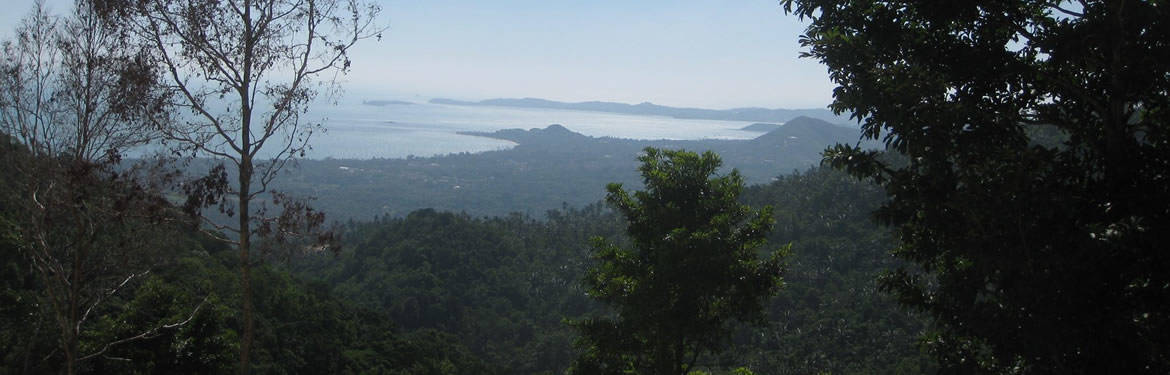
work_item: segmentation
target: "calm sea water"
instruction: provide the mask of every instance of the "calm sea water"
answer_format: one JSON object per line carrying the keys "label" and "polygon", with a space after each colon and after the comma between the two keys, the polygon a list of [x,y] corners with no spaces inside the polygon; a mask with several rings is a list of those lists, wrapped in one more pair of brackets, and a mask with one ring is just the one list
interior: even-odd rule
{"label": "calm sea water", "polygon": [[573,131],[590,136],[606,136],[635,139],[749,139],[757,137],[762,133],[738,130],[750,122],[677,119],[667,117],[626,115],[594,112],[479,106],[457,106],[422,103],[375,106],[354,102],[335,105],[317,105],[310,113],[311,117],[323,122],[328,131],[314,135],[312,141],[313,148],[306,156],[310,158],[404,158],[412,155],[421,157],[466,152],[479,152],[504,149],[516,146],[511,142],[497,139],[457,134],[462,131],[488,132],[512,128],[543,128],[551,124],[560,124]]}

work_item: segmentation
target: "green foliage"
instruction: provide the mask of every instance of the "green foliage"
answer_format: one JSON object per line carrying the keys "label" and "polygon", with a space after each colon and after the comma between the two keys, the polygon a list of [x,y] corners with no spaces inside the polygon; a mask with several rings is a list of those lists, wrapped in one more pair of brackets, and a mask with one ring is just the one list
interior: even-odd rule
{"label": "green foliage", "polygon": [[[256,303],[262,318],[258,322],[254,372],[263,374],[311,373],[478,374],[490,372],[484,364],[448,334],[424,330],[403,334],[385,313],[363,308],[333,296],[324,285],[296,280],[290,273],[269,267],[259,267],[252,276],[264,281],[265,298]],[[136,285],[111,297],[105,308],[95,313],[97,321],[82,339],[82,348],[89,351],[116,340],[134,336],[157,326],[158,322],[173,324],[191,317],[190,321],[171,329],[161,329],[144,339],[111,347],[103,356],[84,362],[79,371],[89,373],[225,373],[234,371],[237,365],[240,326],[234,260],[230,252],[220,250],[217,255],[187,250],[184,255]],[[33,372],[55,372],[54,333],[30,302],[5,306],[0,312],[4,329],[0,335],[0,347],[6,348],[4,365],[0,365],[0,373],[20,373],[25,368]],[[11,288],[5,294],[38,297],[36,288]],[[19,260],[5,263],[8,268],[19,267]],[[198,313],[190,315],[194,306],[199,306]]]}
{"label": "green foliage", "polygon": [[688,373],[688,375],[755,375],[755,373],[749,369],[744,367],[739,367],[733,369],[729,371],[725,371],[709,372],[701,370],[695,370]]}
{"label": "green foliage", "polygon": [[338,263],[323,259],[300,265],[308,277],[318,278],[332,285],[334,293],[367,308],[385,312],[406,333],[433,331],[448,335],[490,366],[487,370],[468,373],[501,373],[518,374],[561,373],[572,357],[572,331],[561,323],[564,318],[580,316],[594,307],[578,285],[588,253],[587,238],[599,234],[614,235],[618,230],[616,218],[599,205],[578,210],[550,211],[542,222],[518,215],[492,218],[474,218],[464,215],[426,210],[416,211],[403,218],[387,218],[353,227],[346,235],[349,245]]}
{"label": "green foliage", "polygon": [[733,345],[717,363],[747,365],[759,374],[908,374],[933,372],[932,360],[916,344],[929,323],[924,315],[901,309],[893,297],[879,290],[877,279],[882,272],[906,264],[887,254],[897,244],[890,231],[874,223],[869,213],[878,206],[884,194],[878,186],[855,179],[844,173],[827,168],[815,168],[806,172],[783,176],[770,184],[750,187],[744,191],[744,202],[752,206],[775,205],[776,225],[768,241],[792,244],[792,253],[788,259],[789,269],[785,276],[786,289],[769,306],[769,326],[737,332]]}
{"label": "green foliage", "polygon": [[[166,247],[142,250],[159,253],[162,257],[144,275],[127,280],[116,292],[102,294],[103,299],[88,311],[77,342],[80,354],[102,353],[80,362],[75,370],[85,373],[227,373],[236,370],[241,324],[240,318],[237,260],[222,242],[193,230],[153,231],[143,228],[120,228],[129,232],[158,238],[148,240]],[[275,374],[295,373],[484,374],[486,367],[449,335],[417,332],[402,335],[386,313],[361,307],[336,297],[324,284],[306,282],[277,267],[259,266],[252,275],[262,283],[263,298],[257,301],[258,321],[255,373]],[[0,373],[52,373],[65,371],[60,345],[61,334],[48,301],[52,297],[33,269],[36,265],[25,255],[26,237],[22,237],[12,199],[20,199],[15,181],[0,179],[0,281]],[[0,148],[0,161],[29,156],[16,148]],[[113,261],[112,271],[122,271],[126,264]],[[10,177],[9,164],[0,163],[0,171]]]}
{"label": "green foliage", "polygon": [[[46,364],[62,364],[62,372],[73,373],[79,364],[102,354],[105,345],[89,339],[102,329],[102,312],[125,286],[139,279],[168,256],[163,250],[174,245],[185,222],[163,199],[154,193],[154,187],[143,183],[136,167],[116,168],[113,162],[93,163],[70,156],[36,156],[25,144],[16,144],[3,135],[0,151],[0,174],[6,177],[0,188],[0,225],[7,253],[1,258],[8,275],[5,285],[13,314],[7,317],[15,326],[13,332],[29,335],[28,344],[9,348],[23,371],[41,371]],[[30,353],[44,353],[42,343],[56,343],[51,357],[31,358]],[[156,320],[141,327],[163,324]]]}
{"label": "green foliage", "polygon": [[[485,219],[427,210],[350,226],[341,259],[325,256],[294,260],[295,278],[277,266],[258,267],[253,277],[262,281],[265,298],[259,299],[255,371],[265,373],[336,373],[477,374],[484,373],[561,374],[579,353],[573,349],[574,330],[561,322],[604,313],[579,284],[590,262],[589,238],[601,235],[625,246],[624,224],[615,213],[596,205],[585,208],[550,211],[540,220],[517,215]],[[694,370],[726,375],[741,364],[758,374],[853,373],[928,373],[913,342],[924,323],[920,317],[898,311],[890,299],[874,291],[873,279],[878,270],[899,264],[883,253],[893,241],[864,215],[881,195],[877,188],[826,169],[816,170],[780,178],[772,184],[747,188],[739,199],[750,206],[774,205],[776,222],[768,241],[793,244],[784,293],[767,305],[768,327],[739,327],[723,345],[728,352],[696,363]],[[154,338],[112,348],[107,358],[99,358],[81,368],[85,372],[221,373],[234,371],[240,328],[235,258],[225,245],[201,235],[177,240],[168,252],[176,257],[110,299],[108,308],[96,313],[100,322],[82,342],[89,348],[151,328],[150,322],[175,323],[207,298],[191,322],[175,330],[162,330]],[[40,290],[17,252],[4,265],[5,303],[0,306],[0,342],[6,355],[0,373],[20,371],[27,357],[31,373],[55,372],[55,360],[41,361],[56,345],[49,323],[34,308]]]}
{"label": "green foliage", "polygon": [[[570,346],[575,334],[561,319],[578,320],[605,312],[585,295],[580,282],[591,262],[589,238],[600,235],[626,246],[625,223],[614,213],[597,206],[550,211],[540,220],[517,215],[484,219],[423,209],[400,218],[383,218],[371,223],[353,224],[345,236],[347,244],[339,262],[326,258],[297,263],[303,275],[331,284],[334,294],[370,309],[388,312],[405,336],[420,332],[444,332],[495,371],[518,374],[562,373],[579,353]],[[759,374],[856,373],[925,373],[933,369],[915,343],[927,323],[922,315],[899,310],[895,300],[877,291],[875,279],[881,270],[902,265],[885,252],[895,243],[888,231],[874,224],[867,213],[879,204],[881,189],[830,169],[815,168],[807,172],[781,177],[771,184],[746,188],[740,199],[755,208],[774,204],[776,224],[768,237],[772,243],[793,243],[785,279],[786,291],[767,305],[767,327],[738,327],[722,355],[701,360],[694,368],[722,375],[741,365]]]}
{"label": "green foliage", "polygon": [[625,248],[598,238],[594,239],[594,257],[598,261],[585,278],[589,295],[615,309],[617,315],[589,319],[573,323],[581,332],[581,343],[586,350],[574,367],[577,373],[615,373],[684,374],[691,370],[699,356],[707,352],[719,352],[731,330],[731,321],[763,323],[766,300],[780,290],[783,250],[774,251],[767,260],[758,259],[758,254],[772,225],[772,212],[769,206],[757,212],[737,201],[744,182],[737,172],[713,177],[722,163],[716,155],[647,148],[640,160],[646,190],[629,194],[618,184],[609,185],[607,201],[621,213],[628,223],[627,232],[633,247]]}
{"label": "green foliage", "polygon": [[42,331],[52,329],[48,326],[50,318],[41,314],[37,307],[37,279],[20,252],[20,242],[16,226],[4,215],[0,215],[0,288],[0,337],[0,373],[21,373],[50,372],[50,368],[42,366],[29,356],[30,352],[47,353],[54,349],[57,343],[50,339],[42,338]]}
{"label": "green foliage", "polygon": [[895,227],[901,244],[893,254],[914,264],[885,275],[881,283],[904,304],[932,314],[939,326],[926,340],[947,372],[1056,373],[1170,373],[1170,263],[1164,248],[1170,237],[1170,184],[1167,179],[1170,162],[1170,66],[1163,62],[1170,54],[1170,11],[1164,2],[1130,0],[1066,2],[1022,0],[968,2],[784,0],[785,9],[812,20],[802,40],[808,55],[826,64],[836,87],[834,110],[855,112],[867,138],[884,140],[888,149],[906,157],[900,164],[879,159],[880,154],[840,145],[826,150],[826,161],[853,174],[880,183],[888,197],[877,213],[879,219]]}

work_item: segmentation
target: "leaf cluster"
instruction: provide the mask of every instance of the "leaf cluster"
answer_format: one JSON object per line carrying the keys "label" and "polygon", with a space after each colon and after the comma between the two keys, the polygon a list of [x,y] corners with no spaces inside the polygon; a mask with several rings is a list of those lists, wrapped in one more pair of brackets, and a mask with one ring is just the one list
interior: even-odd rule
{"label": "leaf cluster", "polygon": [[1165,373],[1170,367],[1167,308],[1170,298],[1164,250],[1170,219],[1166,172],[1170,167],[1169,72],[1161,60],[1169,56],[1170,14],[1160,1],[851,1],[783,0],[786,10],[812,21],[801,41],[806,55],[825,63],[835,83],[833,110],[853,112],[867,138],[884,140],[890,155],[840,145],[825,151],[827,163],[880,184],[888,195],[876,217],[895,228],[902,245],[893,254],[914,264],[884,276],[882,286],[898,295],[902,303],[930,313],[940,325],[928,341],[946,370],[1015,373]]}
{"label": "leaf cluster", "polygon": [[743,182],[737,171],[713,178],[722,163],[715,154],[647,148],[640,158],[645,190],[629,194],[618,184],[609,185],[607,200],[628,222],[627,234],[631,243],[627,249],[598,238],[593,240],[596,264],[586,275],[585,282],[589,295],[616,310],[612,317],[593,318],[576,323],[581,332],[585,353],[576,366],[579,372],[605,372],[686,373],[702,353],[719,351],[730,333],[732,321],[763,323],[764,303],[780,289],[785,250],[772,251],[765,260],[758,257],[772,224],[772,210],[768,206],[757,212],[738,201]]}

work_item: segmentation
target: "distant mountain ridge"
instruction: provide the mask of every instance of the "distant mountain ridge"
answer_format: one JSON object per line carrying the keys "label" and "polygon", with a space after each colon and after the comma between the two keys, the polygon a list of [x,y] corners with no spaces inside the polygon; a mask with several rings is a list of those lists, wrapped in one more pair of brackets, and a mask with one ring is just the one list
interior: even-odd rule
{"label": "distant mountain ridge", "polygon": [[441,98],[436,98],[428,101],[433,104],[472,106],[490,106],[574,110],[640,115],[663,116],[684,119],[696,119],[761,122],[786,122],[794,118],[802,116],[819,119],[835,124],[845,124],[850,122],[848,116],[837,115],[826,109],[772,109],[751,107],[720,110],[692,108],[669,107],[646,102],[635,105],[615,102],[593,101],[571,103],[535,98],[507,98],[489,99],[476,102]]}
{"label": "distant mountain ridge", "polygon": [[[687,140],[638,140],[608,137],[591,137],[573,131],[556,123],[543,128],[521,129],[507,129],[491,132],[458,132],[462,134],[506,140],[519,144],[515,149],[495,152],[503,154],[520,154],[534,151],[550,159],[552,155],[562,154],[573,155],[577,158],[602,158],[606,155],[626,155],[617,161],[630,165],[630,178],[636,169],[636,156],[647,146],[660,148],[685,149],[697,151],[710,150],[720,154],[727,166],[739,169],[748,183],[765,183],[775,176],[796,170],[801,170],[820,163],[822,151],[827,147],[837,143],[855,144],[860,140],[859,129],[840,126],[815,118],[800,116],[753,139],[739,140],[711,139]],[[865,147],[877,147],[876,142],[860,142]]]}
{"label": "distant mountain ridge", "polygon": [[[461,211],[476,215],[504,215],[516,211],[535,214],[567,205],[582,206],[604,199],[606,183],[618,182],[632,188],[641,186],[637,158],[646,146],[697,151],[711,150],[722,157],[726,171],[737,168],[748,184],[767,183],[777,176],[807,169],[820,163],[823,149],[837,143],[858,144],[860,129],[838,126],[818,119],[798,117],[754,139],[744,140],[711,139],[693,140],[644,140],[586,136],[560,125],[526,129],[508,129],[491,132],[464,132],[460,134],[508,140],[517,144],[514,148],[478,153],[463,153],[421,158],[356,160],[350,159],[300,160],[298,171],[280,180],[276,188],[289,193],[317,196],[316,206],[333,217],[367,219],[379,215],[399,216],[421,208]],[[878,147],[877,142],[860,142],[863,147]]]}

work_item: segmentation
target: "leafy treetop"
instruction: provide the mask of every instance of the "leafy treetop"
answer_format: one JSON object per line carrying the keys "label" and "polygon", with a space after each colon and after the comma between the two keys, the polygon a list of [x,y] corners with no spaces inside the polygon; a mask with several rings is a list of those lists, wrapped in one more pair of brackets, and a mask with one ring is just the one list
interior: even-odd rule
{"label": "leafy treetop", "polygon": [[626,371],[655,374],[683,374],[692,369],[699,356],[705,352],[718,352],[722,341],[730,334],[730,321],[763,322],[766,300],[777,293],[781,285],[782,258],[787,250],[774,251],[768,259],[762,261],[757,255],[773,222],[770,206],[757,212],[738,202],[743,182],[737,171],[712,178],[722,163],[715,154],[647,148],[639,159],[646,189],[629,194],[618,184],[609,184],[607,200],[628,222],[627,232],[633,245],[627,249],[600,238],[594,238],[594,256],[598,264],[588,272],[585,281],[590,295],[615,309],[617,315],[578,322],[585,351],[574,370],[584,373],[614,373]]}
{"label": "leafy treetop", "polygon": [[945,2],[916,0],[872,1],[783,0],[785,10],[812,21],[801,39],[807,56],[823,61],[835,83],[833,110],[854,112],[866,138],[884,140],[888,150],[906,156],[886,159],[876,152],[838,144],[824,155],[830,164],[882,184],[889,197],[876,217],[897,228],[902,245],[894,254],[915,264],[888,275],[882,283],[906,304],[931,313],[940,325],[928,342],[946,370],[1021,373],[1163,373],[1169,372],[1170,289],[1169,258],[1164,250],[1170,226],[1170,126],[1170,66],[1163,63],[1170,55],[1170,11],[1162,1],[1060,1],[1012,0]]}

